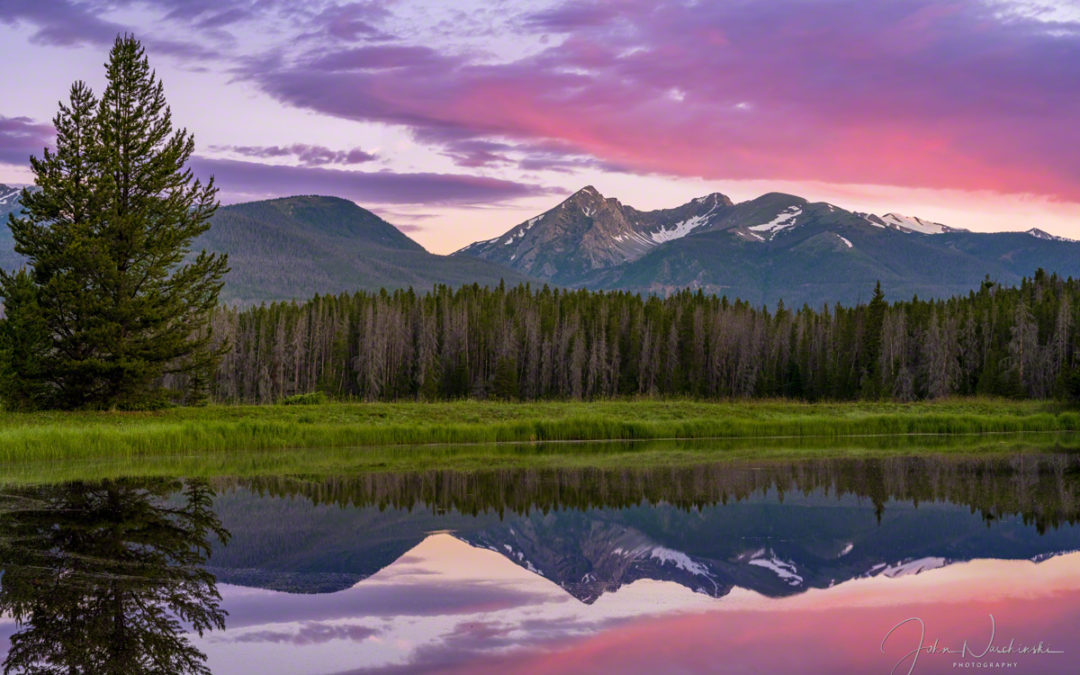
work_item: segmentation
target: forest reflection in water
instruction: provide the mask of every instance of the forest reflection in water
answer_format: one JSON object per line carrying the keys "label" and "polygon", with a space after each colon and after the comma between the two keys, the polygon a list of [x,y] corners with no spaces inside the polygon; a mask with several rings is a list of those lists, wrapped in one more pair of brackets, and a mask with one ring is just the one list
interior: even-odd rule
{"label": "forest reflection in water", "polygon": [[[707,594],[718,597],[741,585],[776,598],[831,584],[830,578],[860,575],[908,554],[924,556],[937,544],[961,556],[1039,558],[1080,544],[1075,525],[1080,514],[1080,453],[1043,453],[977,457],[933,456],[726,463],[657,468],[506,469],[365,474],[311,478],[295,476],[202,480],[128,479],[7,488],[0,497],[0,647],[6,672],[125,673],[210,671],[201,634],[227,628],[229,604],[221,600],[217,583],[313,594],[337,592],[387,567],[435,530],[448,530],[473,547],[514,551],[516,565],[537,564],[538,572],[587,604],[636,578],[669,579],[692,588],[694,564],[708,571]],[[865,557],[840,554],[844,565],[822,565],[846,542],[863,546],[867,524],[853,521],[851,514],[864,512],[881,526],[891,510],[929,503],[960,506],[977,517],[991,535],[973,535],[970,526],[950,522],[918,552],[910,541],[889,533],[887,542],[867,543]],[[769,552],[773,560],[799,565],[799,581],[755,576],[768,572],[731,544],[692,547],[694,541],[740,542],[756,529],[794,530],[821,527],[819,540]],[[663,567],[611,570],[594,550],[627,541],[646,532],[656,550],[673,551],[676,541],[693,557],[689,569]],[[819,522],[784,507],[795,502],[812,505],[853,500],[866,505]],[[326,530],[324,508],[332,507],[345,520]],[[668,513],[698,513],[689,521]],[[925,530],[925,519],[905,525]]]}
{"label": "forest reflection in water", "polygon": [[292,476],[213,480],[218,489],[242,488],[270,496],[301,496],[317,504],[404,509],[426,508],[438,513],[453,511],[465,514],[494,513],[527,513],[532,510],[620,508],[646,503],[663,503],[687,509],[729,503],[774,490],[781,502],[785,494],[821,492],[839,497],[849,495],[871,500],[879,518],[889,500],[914,503],[937,501],[967,505],[988,521],[1016,514],[1039,529],[1075,523],[1080,515],[1080,453],[1055,453],[976,456],[902,456],[882,458],[834,458],[796,461],[730,462],[686,466],[642,468],[502,469],[469,471],[377,472],[327,478]]}

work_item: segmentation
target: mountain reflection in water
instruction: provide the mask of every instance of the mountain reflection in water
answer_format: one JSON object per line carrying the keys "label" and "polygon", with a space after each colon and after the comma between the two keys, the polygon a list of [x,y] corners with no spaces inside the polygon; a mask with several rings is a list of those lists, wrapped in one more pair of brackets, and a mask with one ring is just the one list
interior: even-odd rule
{"label": "mountain reflection in water", "polygon": [[[1080,547],[1080,454],[1022,454],[1009,456],[817,460],[649,469],[504,470],[365,475],[334,478],[215,479],[208,482],[125,481],[5,490],[0,548],[0,648],[10,672],[35,672],[35,664],[54,664],[60,672],[140,672],[197,672],[204,664],[218,673],[354,672],[358,670],[705,671],[887,672],[915,647],[914,624],[900,626],[881,652],[880,642],[895,623],[918,615],[939,644],[987,644],[992,614],[998,640],[1015,644],[1044,641],[1066,654],[1014,655],[1012,672],[1073,672],[1080,627]],[[954,672],[954,658],[921,653],[918,663],[903,662],[896,672]],[[169,668],[155,670],[159,652],[173,659]],[[111,621],[130,631],[125,639],[108,630]]]}

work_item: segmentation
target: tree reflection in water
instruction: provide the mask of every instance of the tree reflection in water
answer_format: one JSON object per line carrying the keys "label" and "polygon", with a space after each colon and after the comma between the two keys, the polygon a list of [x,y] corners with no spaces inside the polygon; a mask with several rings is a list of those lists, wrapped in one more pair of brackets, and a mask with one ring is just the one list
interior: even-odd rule
{"label": "tree reflection in water", "polygon": [[5,491],[0,500],[0,612],[13,617],[18,628],[3,663],[5,673],[171,673],[209,673],[203,654],[190,644],[183,633],[224,629],[225,615],[214,576],[204,569],[215,536],[226,542],[229,536],[212,509],[213,490],[205,483],[159,479],[74,483]]}

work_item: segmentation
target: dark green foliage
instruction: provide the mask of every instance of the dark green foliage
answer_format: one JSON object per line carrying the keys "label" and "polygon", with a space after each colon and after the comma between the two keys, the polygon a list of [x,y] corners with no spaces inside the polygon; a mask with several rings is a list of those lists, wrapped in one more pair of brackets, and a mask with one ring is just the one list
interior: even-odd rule
{"label": "dark green foliage", "polygon": [[438,287],[426,295],[403,291],[320,297],[304,304],[282,303],[244,310],[222,309],[214,315],[214,333],[232,345],[214,378],[213,393],[218,400],[266,402],[317,389],[336,397],[371,400],[480,398],[515,399],[590,399],[637,396],[744,397],[792,397],[812,400],[870,398],[906,400],[977,394],[1048,398],[1065,395],[1080,354],[1080,282],[1042,273],[1011,290],[987,283],[979,291],[948,300],[886,303],[880,286],[866,306],[790,310],[781,306],[775,311],[687,290],[662,299],[621,292],[606,293],[529,288]]}
{"label": "dark green foliage", "polygon": [[[766,493],[816,493],[867,498],[883,510],[889,502],[966,504],[988,521],[1017,515],[1040,531],[1080,522],[1080,506],[1073,496],[1080,490],[1080,455],[1055,453],[1019,455],[988,451],[974,454],[847,458],[841,457],[803,458],[799,460],[739,459],[689,465],[533,468],[483,468],[471,471],[437,470],[405,472],[374,472],[346,478],[337,475],[325,481],[277,476],[261,478],[219,480],[221,486],[240,487],[264,496],[309,498],[315,505],[360,506],[451,514],[523,514],[554,511],[636,507],[644,503],[665,503],[696,513],[699,509],[757,498]],[[277,532],[283,528],[272,518],[252,516],[251,525]],[[274,554],[280,543],[268,536]],[[309,527],[290,527],[307,535]],[[439,526],[428,524],[427,532]]]}
{"label": "dark green foliage", "polygon": [[0,373],[4,374],[0,379],[0,397],[13,408],[32,409],[46,406],[50,401],[51,395],[46,376],[51,341],[48,326],[42,315],[37,299],[37,288],[26,270],[22,270],[4,280],[6,320],[0,321]]}
{"label": "dark green foliage", "polygon": [[[0,332],[6,363],[2,388],[8,405],[18,407],[147,407],[163,402],[162,377],[172,373],[186,373],[188,384],[206,384],[217,355],[210,347],[209,314],[216,302],[227,267],[225,256],[202,253],[186,261],[192,240],[206,231],[216,207],[216,187],[196,181],[185,167],[194,149],[193,137],[184,130],[174,131],[161,82],[157,80],[139,43],[132,37],[117,38],[107,65],[107,86],[99,102],[81,81],[72,86],[69,105],[62,105],[55,119],[58,150],[30,160],[38,189],[21,192],[24,214],[8,218],[17,252],[25,258],[29,275],[0,274],[0,294],[6,303],[6,328]],[[28,365],[13,362],[24,352],[35,357]]]}

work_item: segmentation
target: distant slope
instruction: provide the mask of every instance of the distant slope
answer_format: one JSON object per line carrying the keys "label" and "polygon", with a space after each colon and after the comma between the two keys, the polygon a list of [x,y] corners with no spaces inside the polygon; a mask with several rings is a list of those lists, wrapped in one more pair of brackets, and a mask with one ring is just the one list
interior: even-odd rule
{"label": "distant slope", "polygon": [[20,203],[19,198],[21,191],[21,187],[0,184],[0,269],[9,270],[18,267],[21,262],[21,257],[14,252],[14,241],[8,224],[9,214],[20,212]]}
{"label": "distant slope", "polygon": [[321,196],[301,196],[224,206],[214,215],[212,228],[195,242],[196,248],[228,253],[231,269],[221,300],[243,303],[289,299],[305,299],[317,294],[412,287],[425,290],[438,283],[456,286],[468,284],[497,285],[503,278],[509,285],[529,280],[524,274],[481,260],[433,255],[389,223],[348,200]]}
{"label": "distant slope", "polygon": [[[438,283],[456,286],[468,284],[497,285],[503,278],[509,285],[530,281],[524,274],[481,260],[433,255],[388,222],[348,200],[319,196],[299,196],[232,205],[220,208],[214,216],[210,230],[195,241],[192,249],[228,253],[230,269],[221,298],[223,302],[244,304],[291,299],[302,300],[320,294],[413,287],[423,291]],[[17,192],[0,185],[0,214],[4,219],[0,241],[0,265],[7,270],[18,266],[22,261],[14,252],[10,231],[6,226],[6,212],[18,207]],[[10,202],[2,199],[11,192]]]}
{"label": "distant slope", "polygon": [[499,238],[466,247],[454,254],[496,261],[545,280],[571,286],[663,294],[689,288],[771,306],[781,299],[790,306],[867,301],[875,282],[880,280],[889,298],[946,297],[976,289],[987,275],[1004,284],[1014,284],[1040,267],[1067,276],[1080,276],[1080,243],[1032,229],[1026,232],[976,233],[893,213],[882,216],[852,212],[828,203],[813,203],[794,195],[771,193],[736,205],[722,195],[703,196],[674,209],[639,212],[586,187],[550,211],[517,226]]}

